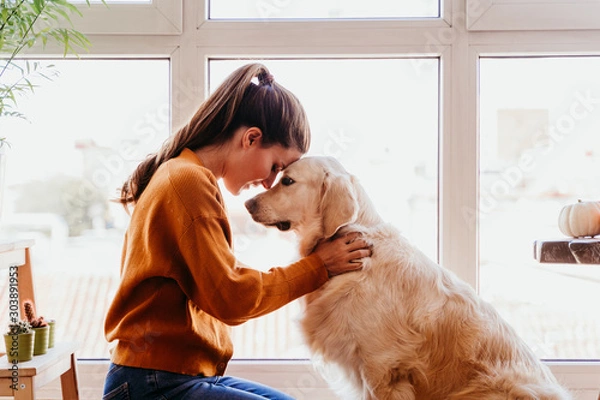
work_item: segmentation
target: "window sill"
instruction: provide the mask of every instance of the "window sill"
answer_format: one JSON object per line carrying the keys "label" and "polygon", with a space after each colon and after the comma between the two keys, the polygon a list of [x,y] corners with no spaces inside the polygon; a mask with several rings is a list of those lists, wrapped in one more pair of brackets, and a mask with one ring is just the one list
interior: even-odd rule
{"label": "window sill", "polygon": [[[287,392],[298,399],[308,399],[317,398],[322,400],[337,399],[312,365],[309,360],[232,360],[226,373],[230,375],[260,382]],[[600,393],[600,362],[590,361],[577,362],[573,361],[558,362],[550,360],[547,364],[559,380],[576,394],[575,400],[597,400]],[[78,360],[78,376],[81,399],[101,398],[104,380],[109,364],[109,360]],[[42,387],[39,391],[40,398],[45,398],[49,399],[60,398],[60,379]]]}

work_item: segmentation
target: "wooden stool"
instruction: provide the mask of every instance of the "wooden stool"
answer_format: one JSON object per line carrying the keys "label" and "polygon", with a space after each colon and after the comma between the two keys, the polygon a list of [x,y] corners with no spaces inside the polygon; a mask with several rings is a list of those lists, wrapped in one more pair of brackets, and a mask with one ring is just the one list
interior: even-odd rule
{"label": "wooden stool", "polygon": [[[45,354],[36,356],[31,361],[23,362],[19,362],[16,369],[13,369],[13,364],[8,362],[5,356],[1,358],[0,365],[0,395],[5,396],[14,396],[14,400],[31,400],[35,399],[35,389],[40,387],[50,382],[59,377],[61,378],[61,386],[63,399],[68,400],[75,400],[79,399],[77,380],[75,351],[78,347],[73,343],[58,343]],[[13,373],[17,380],[16,384],[17,390],[10,388],[14,384],[13,377]]]}
{"label": "wooden stool", "polygon": [[[36,389],[60,377],[63,400],[79,400],[75,351],[79,345],[75,343],[63,343],[59,342],[45,354],[36,356],[30,361],[18,363],[15,369],[3,353],[0,359],[0,396],[13,396],[15,400],[34,400]],[[9,278],[8,270],[17,266],[20,316],[24,315],[23,301],[27,299],[35,303],[35,297],[30,258],[30,248],[34,242],[29,240],[10,242],[0,242],[0,271],[6,274],[5,279]],[[4,302],[4,299],[0,299],[0,304]]]}

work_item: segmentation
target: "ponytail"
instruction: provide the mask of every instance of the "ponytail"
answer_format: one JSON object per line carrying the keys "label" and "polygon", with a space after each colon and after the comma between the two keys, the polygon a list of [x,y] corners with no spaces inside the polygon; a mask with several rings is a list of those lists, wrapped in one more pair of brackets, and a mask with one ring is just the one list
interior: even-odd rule
{"label": "ponytail", "polygon": [[[275,82],[273,77],[264,65],[255,62],[237,69],[204,101],[189,122],[168,139],[157,152],[139,164],[133,173],[122,186],[119,202],[126,207],[130,203],[135,204],[149,183],[151,178],[162,163],[177,156],[186,148],[196,150],[209,145],[217,145],[226,143],[240,126],[257,127],[263,132],[263,147],[278,144],[286,148],[294,148],[305,154],[310,146],[310,129],[304,110],[298,99],[289,91]],[[258,84],[253,82],[254,77],[258,79]]]}

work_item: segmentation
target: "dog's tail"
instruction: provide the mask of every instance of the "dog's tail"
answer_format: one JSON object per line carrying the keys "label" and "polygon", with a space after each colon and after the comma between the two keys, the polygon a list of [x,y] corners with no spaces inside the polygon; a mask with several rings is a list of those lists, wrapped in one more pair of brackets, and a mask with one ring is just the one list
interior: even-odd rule
{"label": "dog's tail", "polygon": [[479,400],[483,399],[490,400],[573,400],[573,396],[556,381],[549,371],[543,371],[542,376],[531,376],[518,373],[510,369],[505,369],[491,376],[481,376],[474,380],[465,388],[450,398],[452,400]]}
{"label": "dog's tail", "polygon": [[573,398],[566,390],[557,384],[549,383],[539,383],[535,384],[532,383],[528,384],[516,385],[509,393],[509,399],[520,400],[528,399],[535,400],[572,400]]}

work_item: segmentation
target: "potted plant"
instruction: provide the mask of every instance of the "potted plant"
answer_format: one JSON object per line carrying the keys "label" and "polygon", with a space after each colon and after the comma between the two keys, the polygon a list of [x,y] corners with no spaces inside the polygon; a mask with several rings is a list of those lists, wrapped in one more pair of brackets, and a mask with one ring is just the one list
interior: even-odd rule
{"label": "potted plant", "polygon": [[33,358],[34,342],[34,333],[31,329],[31,326],[28,321],[15,321],[9,324],[8,331],[4,335],[7,357],[9,362],[13,364],[20,362],[31,360]]}
{"label": "potted plant", "polygon": [[49,327],[49,331],[48,346],[49,349],[54,347],[55,343],[55,339],[56,323],[55,319],[47,319],[46,321]]}
{"label": "potted plant", "polygon": [[34,347],[34,355],[39,355],[44,354],[48,351],[50,328],[43,316],[37,316],[32,300],[27,300],[23,302],[26,318],[35,334]]}

